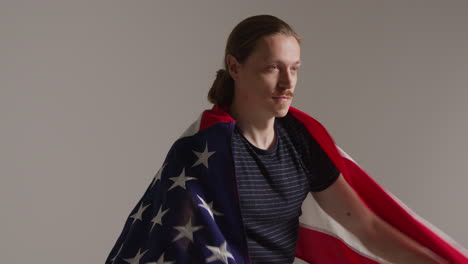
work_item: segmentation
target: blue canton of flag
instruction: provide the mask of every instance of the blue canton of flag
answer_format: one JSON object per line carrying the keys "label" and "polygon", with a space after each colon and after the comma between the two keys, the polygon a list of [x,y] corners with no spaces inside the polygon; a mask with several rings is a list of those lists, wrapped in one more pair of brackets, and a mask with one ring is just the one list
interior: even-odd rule
{"label": "blue canton of flag", "polygon": [[203,263],[245,263],[246,249],[243,233],[237,196],[232,176],[234,172],[230,144],[229,131],[232,131],[233,123],[220,123],[202,131],[178,139],[171,148],[163,164],[155,176],[141,199],[128,217],[122,232],[106,260],[105,264],[119,264],[123,263],[138,264]]}

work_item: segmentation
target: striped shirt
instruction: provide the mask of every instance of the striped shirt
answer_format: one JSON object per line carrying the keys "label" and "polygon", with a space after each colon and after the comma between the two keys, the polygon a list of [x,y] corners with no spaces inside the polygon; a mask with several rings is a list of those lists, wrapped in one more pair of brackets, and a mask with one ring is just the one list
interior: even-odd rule
{"label": "striped shirt", "polygon": [[271,149],[267,150],[257,148],[246,139],[236,126],[232,140],[232,147],[238,187],[241,211],[248,244],[249,255],[253,263],[292,263],[294,259],[298,233],[299,223],[298,219],[301,214],[301,205],[309,191],[317,192],[325,189],[335,181],[340,173],[328,156],[308,132],[305,127],[289,114],[282,118],[276,118],[274,127],[276,135],[276,141]]}

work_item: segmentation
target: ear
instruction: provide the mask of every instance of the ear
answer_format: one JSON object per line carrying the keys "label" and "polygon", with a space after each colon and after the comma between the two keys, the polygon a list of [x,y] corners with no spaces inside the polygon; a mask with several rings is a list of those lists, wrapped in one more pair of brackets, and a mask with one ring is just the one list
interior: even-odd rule
{"label": "ear", "polygon": [[239,75],[240,64],[235,57],[229,54],[225,56],[227,57],[226,58],[227,70],[232,78],[235,80],[237,80]]}

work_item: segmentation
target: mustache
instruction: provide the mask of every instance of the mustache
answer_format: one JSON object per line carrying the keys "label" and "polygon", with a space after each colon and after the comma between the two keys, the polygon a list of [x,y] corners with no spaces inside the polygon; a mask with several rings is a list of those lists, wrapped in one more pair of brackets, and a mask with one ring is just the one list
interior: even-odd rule
{"label": "mustache", "polygon": [[284,96],[291,97],[291,98],[294,97],[294,93],[291,91],[287,91],[283,93],[277,93],[273,94],[273,97],[280,97]]}

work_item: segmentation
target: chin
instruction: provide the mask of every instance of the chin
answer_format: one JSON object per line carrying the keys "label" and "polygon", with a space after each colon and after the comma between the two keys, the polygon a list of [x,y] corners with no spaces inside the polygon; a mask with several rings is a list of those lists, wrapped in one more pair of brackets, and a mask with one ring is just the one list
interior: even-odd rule
{"label": "chin", "polygon": [[289,105],[288,107],[280,108],[282,109],[277,109],[275,112],[275,117],[279,117],[280,118],[286,116],[289,110]]}

